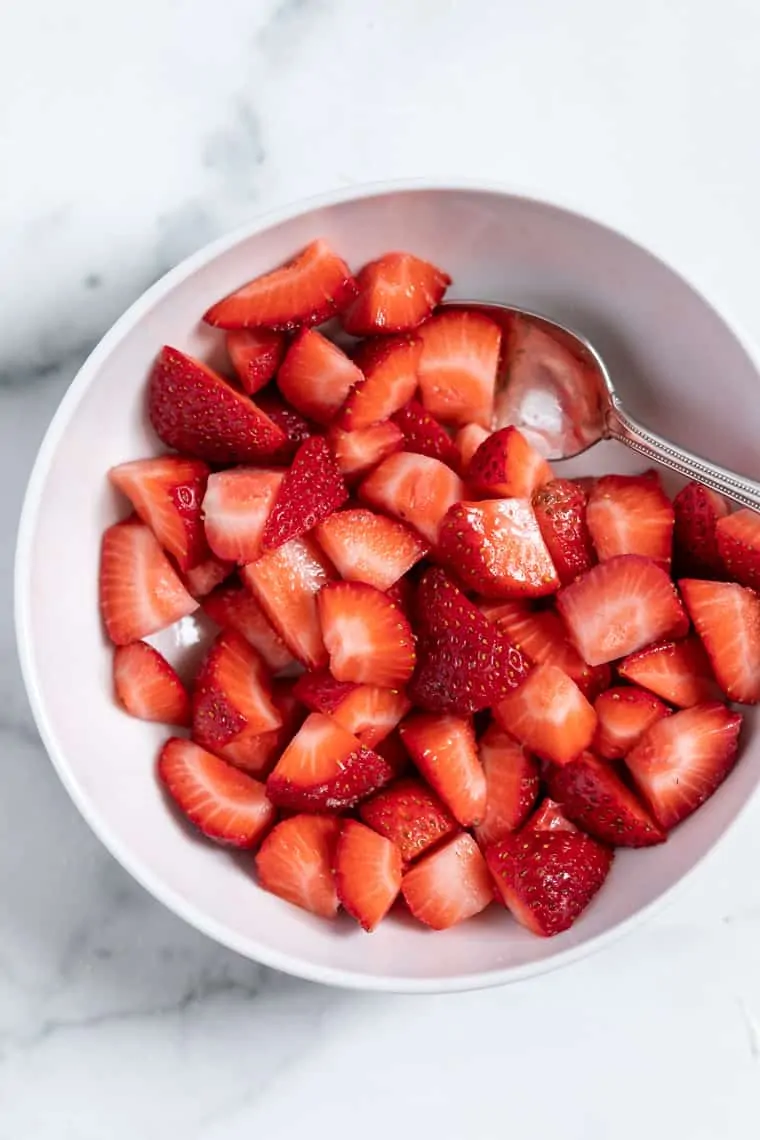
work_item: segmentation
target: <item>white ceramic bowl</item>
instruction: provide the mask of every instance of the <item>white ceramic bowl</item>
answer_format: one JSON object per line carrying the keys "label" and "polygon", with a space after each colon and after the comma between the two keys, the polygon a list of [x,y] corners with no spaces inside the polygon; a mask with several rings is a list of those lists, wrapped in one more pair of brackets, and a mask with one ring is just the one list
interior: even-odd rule
{"label": "white ceramic bowl", "polygon": [[[60,777],[90,826],[129,872],[168,907],[219,942],[270,966],[318,981],[362,988],[422,992],[475,988],[528,977],[579,957],[619,934],[685,876],[729,828],[760,779],[757,715],[749,710],[743,759],[720,791],[661,848],[618,852],[611,876],[589,911],[569,932],[548,941],[527,934],[498,907],[442,935],[393,919],[369,937],[349,922],[320,921],[258,889],[250,872],[250,857],[237,857],[192,837],[166,806],[154,777],[154,758],[167,730],[129,718],[115,706],[111,692],[111,651],[103,635],[96,601],[100,532],[118,517],[117,501],[104,476],[111,465],[160,450],[144,415],[144,383],[152,359],[164,341],[207,358],[219,343],[219,334],[199,324],[199,316],[215,299],[283,260],[316,236],[324,236],[354,267],[388,249],[407,248],[443,266],[454,278],[453,296],[511,301],[558,319],[588,335],[602,353],[631,411],[660,432],[727,465],[760,478],[758,369],[742,339],[693,287],[650,253],[608,228],[572,211],[496,188],[439,186],[352,189],[267,217],[191,257],[150,289],[114,326],[82,367],[49,428],[31,477],[21,524],[17,561],[17,631],[23,672],[38,727]],[[637,470],[632,454],[604,444],[573,464],[574,471]],[[182,657],[198,634],[191,618],[161,646]]]}

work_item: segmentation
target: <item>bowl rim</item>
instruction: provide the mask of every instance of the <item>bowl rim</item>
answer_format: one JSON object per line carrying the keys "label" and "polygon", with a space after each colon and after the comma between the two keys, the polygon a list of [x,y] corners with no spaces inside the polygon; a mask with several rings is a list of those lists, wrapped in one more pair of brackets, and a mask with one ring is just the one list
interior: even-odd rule
{"label": "bowl rim", "polygon": [[31,560],[43,491],[57,447],[81,399],[114,348],[163,296],[184,280],[233,247],[259,233],[310,212],[350,202],[393,194],[421,192],[478,193],[520,199],[530,204],[557,209],[623,238],[660,262],[717,314],[751,361],[760,376],[760,349],[746,329],[693,278],[686,278],[668,259],[621,227],[561,196],[496,180],[439,176],[424,178],[375,181],[324,191],[265,211],[201,247],[147,288],[108,329],[83,362],[59,403],[41,440],[28,480],[18,524],[14,571],[14,622],[21,673],[36,727],[50,760],[71,799],[97,838],[135,881],[172,912],[215,942],[265,966],[309,981],[353,990],[414,994],[451,993],[489,988],[532,978],[574,963],[612,944],[672,900],[733,829],[757,795],[760,780],[721,834],[670,887],[621,922],[580,944],[533,963],[437,979],[366,974],[310,962],[307,958],[274,950],[247,937],[240,936],[179,895],[152,872],[114,834],[78,782],[73,769],[57,742],[38,684],[31,644]]}

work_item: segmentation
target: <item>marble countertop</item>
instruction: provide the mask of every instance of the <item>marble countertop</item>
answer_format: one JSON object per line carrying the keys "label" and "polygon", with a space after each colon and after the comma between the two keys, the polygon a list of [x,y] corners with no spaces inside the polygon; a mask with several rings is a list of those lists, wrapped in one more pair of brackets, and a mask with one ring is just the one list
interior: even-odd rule
{"label": "marble countertop", "polygon": [[333,991],[274,974],[221,949],[180,922],[134,884],[91,835],[56,779],[32,724],[18,673],[11,616],[12,541],[24,484],[45,425],[88,350],[129,302],[185,254],[264,208],[326,188],[377,179],[451,173],[513,182],[564,195],[656,246],[760,337],[755,251],[760,247],[760,161],[754,121],[760,88],[760,8],[751,0],[641,0],[634,6],[600,0],[510,2],[488,0],[134,0],[127,5],[29,0],[0,16],[0,486],[0,756],[0,1140],[236,1140],[253,1135],[279,1140],[308,1133],[381,1139],[429,1132],[439,1138],[596,1140],[683,1137],[693,1140],[748,1140],[757,1136],[760,1100],[760,801],[669,905],[629,937],[583,963],[519,986],[467,995],[420,999]]}

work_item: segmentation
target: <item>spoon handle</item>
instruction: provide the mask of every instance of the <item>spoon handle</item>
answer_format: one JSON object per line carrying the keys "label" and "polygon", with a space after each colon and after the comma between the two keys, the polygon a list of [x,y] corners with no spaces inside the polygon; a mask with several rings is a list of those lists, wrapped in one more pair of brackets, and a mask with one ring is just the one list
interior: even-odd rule
{"label": "spoon handle", "polygon": [[714,491],[743,506],[760,511],[760,483],[699,457],[687,450],[674,445],[643,426],[629,416],[618,402],[613,401],[607,411],[605,437],[624,443],[650,460],[660,463],[688,479],[697,481]]}

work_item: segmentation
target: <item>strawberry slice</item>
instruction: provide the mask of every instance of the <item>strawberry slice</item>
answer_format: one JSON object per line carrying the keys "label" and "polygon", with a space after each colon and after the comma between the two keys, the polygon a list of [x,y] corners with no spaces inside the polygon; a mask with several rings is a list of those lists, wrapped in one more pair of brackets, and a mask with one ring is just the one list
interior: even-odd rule
{"label": "strawberry slice", "polygon": [[404,862],[410,862],[459,829],[458,825],[448,809],[434,792],[419,779],[408,778],[398,780],[360,805],[359,812],[362,820],[370,827],[393,842],[400,850]]}
{"label": "strawberry slice", "polygon": [[291,261],[268,273],[253,280],[215,304],[204,315],[204,320],[209,324],[226,329],[263,328],[290,330],[300,325],[318,324],[334,316],[352,299],[356,291],[356,284],[345,262],[335,254],[323,239],[311,243]]}
{"label": "strawberry slice", "polygon": [[593,743],[593,751],[607,760],[621,759],[628,753],[652,724],[671,712],[666,705],[654,695],[634,685],[610,688],[598,697],[594,706],[599,721]]}
{"label": "strawberry slice", "polygon": [[258,879],[262,888],[305,910],[325,918],[335,918],[339,904],[333,872],[334,857],[341,828],[341,822],[333,817],[309,815],[297,815],[280,821],[265,839],[255,858]]}
{"label": "strawberry slice", "polygon": [[284,334],[268,329],[246,329],[230,331],[226,336],[226,347],[234,369],[245,392],[252,396],[265,386],[274,376],[284,356],[287,342]]}
{"label": "strawberry slice", "polygon": [[715,677],[721,689],[728,699],[746,704],[760,703],[760,597],[750,589],[734,583],[716,583],[685,578],[678,583],[692,621],[710,660]]}
{"label": "strawberry slice", "polygon": [[486,808],[482,822],[475,829],[476,838],[482,847],[500,840],[504,835],[521,827],[536,803],[540,786],[540,772],[538,762],[519,744],[495,724],[491,724],[479,742],[479,752],[486,778],[487,791]]}
{"label": "strawberry slice", "polygon": [[305,417],[289,404],[285,403],[278,390],[273,384],[257,393],[257,405],[286,436],[286,440],[271,457],[271,461],[285,465],[289,464],[301,444],[311,437],[322,433],[321,427]]}
{"label": "strawberry slice", "polygon": [[306,711],[294,695],[292,680],[276,679],[272,681],[272,702],[282,720],[281,727],[261,733],[244,732],[217,750],[224,759],[259,779],[265,779],[273,769],[277,760],[305,719]]}
{"label": "strawberry slice", "polygon": [[430,263],[404,252],[390,252],[364,266],[356,278],[358,293],[342,314],[341,319],[345,330],[355,336],[369,336],[379,333],[401,332],[414,328],[427,318],[440,302],[451,280],[447,275]]}
{"label": "strawberry slice", "polygon": [[530,504],[517,498],[477,502],[459,502],[450,509],[441,523],[438,540],[438,553],[442,561],[453,570],[465,586],[488,598],[540,597],[554,593],[559,588],[559,581]]}
{"label": "strawberry slice", "polygon": [[416,919],[435,930],[447,929],[479,913],[494,900],[493,886],[485,860],[473,838],[468,833],[462,833],[418,860],[402,879],[402,893],[409,910]]}
{"label": "strawberry slice", "polygon": [[363,582],[383,591],[387,590],[429,552],[429,546],[417,534],[401,523],[363,508],[356,508],[334,513],[316,527],[315,535],[320,545],[345,580]]}
{"label": "strawberry slice", "polygon": [[461,499],[465,491],[464,485],[457,475],[443,463],[432,457],[402,451],[391,455],[381,462],[359,487],[359,495],[364,501],[412,526],[431,543],[436,542],[440,525],[449,508]]}
{"label": "strawberry slice", "polygon": [[438,314],[421,327],[418,334],[424,343],[418,369],[419,383],[425,408],[441,422],[461,426],[473,422],[490,430],[493,416],[495,387],[501,344],[501,330],[495,322],[481,313],[463,310],[453,310]]}
{"label": "strawberry slice", "polygon": [[185,572],[184,577],[184,582],[189,593],[197,600],[205,597],[230,577],[235,570],[235,564],[222,561],[211,555],[196,566]]}
{"label": "strawberry slice", "polygon": [[191,709],[189,696],[176,672],[163,656],[145,642],[137,641],[130,644],[116,647],[113,659],[113,675],[115,692],[118,700],[129,714],[140,719],[172,725],[189,726],[191,719]]}
{"label": "strawberry slice", "polygon": [[625,658],[618,666],[620,676],[655,694],[671,704],[684,708],[716,699],[718,693],[710,663],[703,647],[697,637],[692,636],[680,641],[668,641],[660,642]]}
{"label": "strawberry slice", "polygon": [[354,386],[364,380],[363,372],[338,346],[314,329],[303,329],[294,339],[285,356],[277,377],[277,385],[286,401],[305,416],[320,424],[328,424],[343,405]]}
{"label": "strawberry slice", "polygon": [[459,456],[458,470],[462,471],[466,470],[472,458],[480,446],[489,437],[490,432],[479,424],[469,423],[458,430],[454,438],[454,444]]}
{"label": "strawberry slice", "polygon": [[495,707],[494,714],[500,725],[536,755],[561,765],[571,761],[590,745],[596,728],[597,718],[593,708],[578,687],[564,671],[553,665],[537,665],[518,688],[505,695]]}
{"label": "strawberry slice", "polygon": [[585,661],[592,665],[601,665],[634,652],[658,640],[684,636],[688,630],[688,621],[675,589],[667,573],[656,562],[638,555],[621,555],[598,564],[560,592],[557,598],[557,607],[574,644]]}
{"label": "strawberry slice", "polygon": [[562,585],[567,585],[592,567],[597,560],[593,544],[586,520],[587,495],[577,483],[567,479],[556,479],[547,483],[534,494],[532,502],[540,530]]}
{"label": "strawberry slice", "polygon": [[455,444],[447,432],[427,410],[417,400],[411,399],[393,415],[393,423],[403,432],[404,440],[403,449],[407,452],[424,455],[438,460],[455,470],[460,470],[459,453]]}
{"label": "strawberry slice", "polygon": [[653,471],[639,476],[607,475],[597,481],[589,496],[586,513],[586,521],[600,561],[625,554],[638,554],[669,566],[671,560],[675,514],[673,506],[662,489],[658,476]]}
{"label": "strawberry slice", "polygon": [[318,605],[324,643],[330,658],[330,671],[337,680],[395,688],[406,684],[413,673],[416,659],[413,633],[408,621],[400,609],[386,594],[372,586],[357,582],[336,582],[327,584],[319,594]]}
{"label": "strawberry slice", "polygon": [[525,825],[525,830],[538,831],[562,831],[577,832],[577,828],[564,814],[560,805],[549,797],[546,796],[534,814]]}
{"label": "strawberry slice", "polygon": [[175,456],[162,456],[155,458],[123,463],[109,470],[109,479],[130,501],[139,518],[150,527],[162,548],[174,558],[181,571],[185,572],[203,562],[209,555],[201,512],[201,502],[205,492],[209,469],[204,462]]}
{"label": "strawberry slice", "polygon": [[268,798],[264,785],[192,742],[184,739],[172,738],[162,747],[157,766],[158,776],[168,794],[180,810],[205,836],[220,843],[240,848],[253,848],[274,821],[276,811]]}
{"label": "strawberry slice", "polygon": [[347,912],[368,932],[373,931],[388,912],[398,896],[402,879],[402,860],[400,851],[391,841],[358,821],[349,819],[343,823],[335,857],[335,876],[339,900]]}
{"label": "strawberry slice", "polygon": [[330,427],[327,437],[340,471],[348,481],[366,474],[391,454],[401,450],[404,445],[404,437],[400,427],[389,421],[358,431],[347,432],[334,425]]}
{"label": "strawberry slice", "polygon": [[240,573],[245,584],[251,591],[272,625],[294,657],[311,669],[327,664],[328,656],[323,641],[316,598],[323,585],[334,576],[334,571],[316,544],[308,538],[292,540],[242,568]]}
{"label": "strawberry slice", "polygon": [[528,829],[517,835],[509,835],[486,850],[486,861],[504,902],[518,923],[537,935],[547,937],[556,935],[568,929],[586,909],[605,881],[613,862],[613,851],[581,832],[555,831],[538,831]]}
{"label": "strawberry slice", "polygon": [[699,578],[722,578],[726,573],[718,547],[716,532],[717,521],[728,514],[728,505],[721,496],[695,482],[689,482],[676,496],[673,502],[675,516],[674,539],[674,561],[680,576]]}
{"label": "strawberry slice", "polygon": [[336,681],[327,669],[303,674],[296,682],[294,692],[298,700],[310,710],[328,715],[354,735],[365,747],[374,748],[389,735],[410,709],[410,703],[402,691],[352,683]]}
{"label": "strawberry slice", "polygon": [[107,634],[114,644],[121,645],[140,640],[172,624],[198,608],[198,602],[188,593],[150,529],[133,518],[107,528],[102,539],[99,582],[100,608]]}
{"label": "strawberry slice", "polygon": [[263,530],[262,543],[264,549],[271,550],[306,533],[341,505],[348,497],[347,489],[329,446],[322,437],[312,437],[300,446],[280,486]]}
{"label": "strawberry slice", "polygon": [[478,494],[500,497],[531,498],[535,492],[553,479],[551,467],[539,452],[535,450],[518,429],[510,426],[501,429],[489,435],[481,444],[473,456],[466,471],[466,480]]}
{"label": "strawberry slice", "polygon": [[719,555],[729,575],[738,583],[756,590],[760,590],[760,516],[755,510],[741,509],[717,520],[715,532]]}
{"label": "strawberry slice", "polygon": [[632,774],[636,785],[662,828],[669,830],[685,819],[713,794],[734,766],[738,757],[738,738],[742,723],[742,714],[732,711],[720,702],[711,702],[679,711],[653,725],[626,758],[626,765]]}
{"label": "strawberry slice", "polygon": [[236,583],[218,587],[205,597],[202,603],[203,611],[223,629],[230,629],[244,637],[260,655],[272,672],[280,672],[293,664],[293,656],[270,623],[257,601],[246,587]]}
{"label": "strawberry slice", "polygon": [[281,807],[298,811],[337,812],[352,807],[390,781],[395,776],[391,765],[380,755],[362,746],[358,739],[330,717],[313,712],[307,718],[281,756],[267,781],[267,792],[272,802]]}
{"label": "strawberry slice", "polygon": [[255,561],[262,554],[262,536],[285,475],[283,471],[274,469],[242,467],[212,474],[209,478],[203,505],[206,537],[213,553],[220,559],[240,563]]}
{"label": "strawberry slice", "polygon": [[467,720],[444,714],[415,713],[407,718],[400,727],[401,738],[414,763],[427,781],[444,802],[461,825],[467,827],[482,821],[485,815],[487,791],[485,774],[479,759],[472,724]]}
{"label": "strawberry slice", "polygon": [[350,431],[361,430],[389,418],[411,400],[417,388],[417,368],[422,349],[422,341],[413,337],[387,337],[362,343],[354,356],[354,362],[363,372],[365,379],[360,381],[349,394],[337,420],[339,426]]}
{"label": "strawberry slice", "polygon": [[551,767],[547,776],[549,795],[559,804],[566,817],[590,834],[612,846],[641,847],[654,845],[665,841],[666,836],[636,795],[626,785],[611,765],[587,752],[568,765]]}
{"label": "strawberry slice", "polygon": [[220,464],[256,462],[273,455],[286,441],[286,435],[250,399],[203,363],[169,346],[163,347],[151,371],[148,386],[148,414],[155,432],[166,446],[190,456]]}

